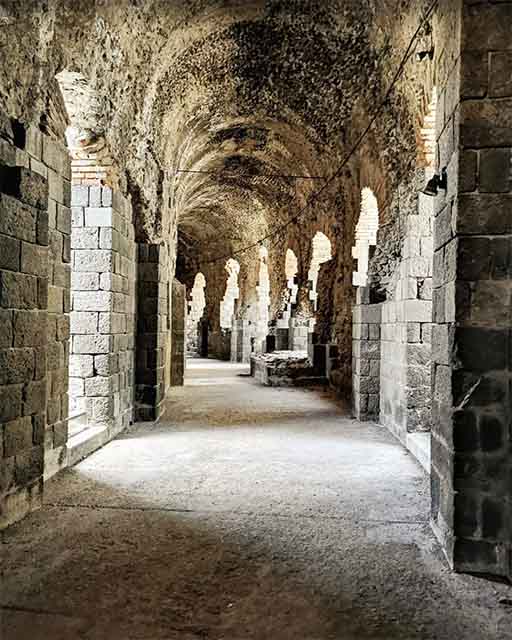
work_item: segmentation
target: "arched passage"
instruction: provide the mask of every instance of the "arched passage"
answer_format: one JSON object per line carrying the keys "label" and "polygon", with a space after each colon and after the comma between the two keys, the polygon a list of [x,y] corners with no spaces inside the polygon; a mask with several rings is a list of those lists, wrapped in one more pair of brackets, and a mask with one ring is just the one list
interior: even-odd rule
{"label": "arched passage", "polygon": [[268,250],[264,247],[260,247],[259,252],[259,267],[258,284],[256,288],[257,294],[257,303],[254,352],[266,351],[266,340],[269,330],[270,308],[270,282],[268,264]]}
{"label": "arched passage", "polygon": [[327,236],[319,230],[314,236],[312,242],[312,254],[310,266],[308,274],[308,278],[310,285],[310,297],[313,306],[313,310],[316,311],[318,307],[318,290],[317,292],[318,277],[321,265],[332,259],[332,249],[331,242]]}
{"label": "arched passage", "polygon": [[[510,227],[506,213],[511,190],[507,69],[510,11],[508,2],[433,3],[428,22],[421,2],[401,2],[401,19],[396,21],[391,1],[255,2],[124,3],[121,9],[114,3],[12,3],[2,12],[0,43],[9,53],[0,64],[2,184],[0,303],[2,310],[2,393],[9,396],[1,402],[6,496],[14,504],[37,503],[42,477],[41,455],[51,441],[51,461],[66,456],[70,260],[80,267],[81,286],[70,309],[92,323],[80,335],[73,317],[73,355],[88,365],[87,400],[99,420],[124,427],[130,419],[157,418],[165,398],[170,305],[168,284],[173,275],[178,224],[187,242],[183,281],[190,285],[199,265],[219,260],[217,269],[208,272],[208,320],[219,330],[219,305],[225,290],[225,258],[252,248],[251,260],[242,266],[251,294],[247,307],[257,298],[256,338],[263,343],[265,283],[254,263],[257,243],[285,225],[287,237],[272,242],[270,274],[282,269],[284,247],[295,246],[300,259],[299,307],[306,324],[311,317],[304,256],[316,224],[336,241],[336,266],[329,271],[336,296],[332,336],[350,361],[345,340],[353,288],[345,286],[352,275],[351,248],[356,247],[358,302],[361,365],[359,391],[373,401],[379,395],[373,381],[387,378],[382,419],[406,444],[417,428],[425,430],[433,414],[439,426],[434,439],[433,513],[455,566],[510,575],[510,506],[508,445],[510,356]],[[56,72],[64,66],[91,78],[104,131],[85,125],[88,146],[102,137],[113,144],[122,192],[131,195],[135,213],[113,193],[112,224],[102,224],[104,173],[97,165],[85,202],[73,215],[96,219],[95,231],[84,242],[98,242],[98,264],[76,243],[70,251],[69,165],[59,150],[65,111],[54,90]],[[361,232],[354,243],[360,185],[371,185],[380,203],[382,262],[371,257],[373,242]],[[418,129],[433,77],[441,84],[442,115]],[[133,220],[148,244],[137,247],[138,319],[133,321]],[[439,174],[434,186],[440,197],[428,204],[422,196],[422,166]],[[423,374],[432,361],[431,333],[435,346],[435,395],[431,402]],[[365,296],[373,278],[379,279],[379,304]],[[148,412],[122,412],[135,396]],[[83,77],[69,75],[65,82],[79,88]],[[426,49],[413,36],[423,30]],[[422,163],[414,165],[420,138]],[[438,180],[447,166],[448,184]],[[435,262],[432,232],[435,205]]]}
{"label": "arched passage", "polygon": [[356,226],[355,241],[355,245],[352,251],[353,258],[357,261],[357,269],[353,273],[353,285],[363,287],[367,285],[370,254],[371,247],[375,247],[377,243],[377,234],[379,223],[379,212],[377,200],[373,192],[369,187],[364,187],[361,193],[361,202],[360,215]]}
{"label": "arched passage", "polygon": [[205,289],[206,285],[206,279],[202,272],[198,272],[195,277],[193,287],[191,291],[189,303],[189,309],[187,317],[187,352],[191,355],[199,356],[203,350],[203,339],[201,322],[206,305]]}
{"label": "arched passage", "polygon": [[220,306],[220,324],[222,329],[231,329],[235,311],[235,303],[239,296],[238,277],[240,269],[240,265],[235,259],[230,259],[226,262],[225,269],[228,275],[225,294]]}

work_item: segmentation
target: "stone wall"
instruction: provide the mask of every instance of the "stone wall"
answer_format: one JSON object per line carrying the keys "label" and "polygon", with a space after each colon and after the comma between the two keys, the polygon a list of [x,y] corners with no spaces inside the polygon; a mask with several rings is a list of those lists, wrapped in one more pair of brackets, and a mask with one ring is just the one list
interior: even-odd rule
{"label": "stone wall", "polygon": [[64,144],[41,134],[34,126],[28,129],[27,152],[36,171],[47,177],[49,189],[48,208],[49,239],[48,272],[48,296],[47,315],[48,331],[47,388],[48,396],[46,422],[45,455],[45,480],[66,464],[66,447],[68,436],[68,416],[69,412],[68,389],[70,287],[70,253],[71,213],[70,209],[71,191],[71,178],[70,159]]}
{"label": "stone wall", "polygon": [[72,194],[73,216],[72,241],[72,259],[73,263],[72,286],[70,381],[71,415],[86,413],[88,424],[107,428],[112,436],[131,422],[133,418],[135,297],[135,246],[131,206],[127,200],[109,187],[95,186],[73,186]]}
{"label": "stone wall", "polygon": [[429,431],[431,424],[431,336],[432,314],[432,271],[433,265],[432,226],[433,200],[419,191],[426,185],[427,173],[418,170],[415,180],[406,186],[409,193],[409,209],[403,219],[404,231],[401,247],[401,256],[396,265],[394,276],[391,281],[392,288],[391,299],[382,304],[382,312],[381,411],[381,422],[389,428],[405,443],[407,433],[415,431]]}
{"label": "stone wall", "polygon": [[[510,427],[512,419],[511,374],[512,364],[511,305],[512,189],[510,166],[512,143],[512,84],[510,79],[512,40],[512,3],[463,2],[462,24],[455,22],[444,68],[441,72],[441,109],[438,117],[437,138],[439,166],[448,168],[448,193],[441,192],[436,201],[434,271],[434,384],[432,460],[432,515],[434,526],[450,560],[457,570],[482,572],[511,577],[511,502]],[[462,55],[458,50],[460,35]]]}
{"label": "stone wall", "polygon": [[[46,414],[48,397],[53,398],[52,376],[57,367],[50,371],[47,365],[48,354],[54,343],[48,343],[48,328],[53,329],[47,319],[49,254],[48,180],[40,174],[45,172],[41,164],[39,173],[35,171],[37,160],[28,156],[26,131],[21,127],[13,131],[10,121],[0,115],[0,408],[1,439],[0,492],[0,529],[22,517],[41,504],[45,446],[54,447],[54,423],[47,426]],[[42,140],[39,136],[38,154],[42,155]],[[19,161],[23,166],[15,166]]]}

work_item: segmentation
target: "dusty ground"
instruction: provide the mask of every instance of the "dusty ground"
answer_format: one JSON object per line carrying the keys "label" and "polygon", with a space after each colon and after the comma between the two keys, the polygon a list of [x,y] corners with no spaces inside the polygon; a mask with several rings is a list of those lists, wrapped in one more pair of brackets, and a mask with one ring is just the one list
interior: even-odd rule
{"label": "dusty ground", "polygon": [[260,388],[237,366],[210,361],[193,361],[186,388],[174,390],[166,418],[159,426],[138,426],[50,484],[44,509],[3,533],[1,640],[200,640],[292,640],[390,639],[482,640],[512,637],[512,606],[505,601],[512,596],[508,587],[472,577],[453,575],[446,566],[428,526],[428,482],[420,467],[385,429],[345,418],[339,406],[318,391]]}

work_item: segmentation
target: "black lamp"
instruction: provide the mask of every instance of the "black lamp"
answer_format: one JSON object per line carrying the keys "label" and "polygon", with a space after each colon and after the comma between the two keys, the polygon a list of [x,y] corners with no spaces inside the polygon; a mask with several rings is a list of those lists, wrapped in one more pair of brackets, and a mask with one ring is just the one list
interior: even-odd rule
{"label": "black lamp", "polygon": [[440,174],[435,174],[428,182],[425,188],[422,193],[428,196],[435,196],[438,194],[438,190],[441,189],[445,191],[447,190],[448,183],[447,178],[447,171],[445,167]]}
{"label": "black lamp", "polygon": [[433,60],[434,54],[434,49],[432,46],[430,49],[426,50],[418,51],[416,54],[416,59],[418,62],[422,62],[427,56],[429,60]]}

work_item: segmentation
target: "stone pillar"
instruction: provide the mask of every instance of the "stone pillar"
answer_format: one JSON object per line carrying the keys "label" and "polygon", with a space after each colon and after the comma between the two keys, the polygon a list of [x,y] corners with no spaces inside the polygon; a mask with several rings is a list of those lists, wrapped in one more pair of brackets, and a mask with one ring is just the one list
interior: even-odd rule
{"label": "stone pillar", "polygon": [[171,386],[183,386],[184,382],[185,366],[185,347],[186,313],[187,302],[186,301],[186,287],[174,278],[172,285],[172,302],[171,306],[172,318],[172,338],[171,369]]}
{"label": "stone pillar", "polygon": [[[0,530],[41,505],[45,438],[54,441],[53,422],[46,431],[47,390],[52,394],[51,379],[47,370],[47,359],[49,348],[47,326],[48,286],[48,191],[47,180],[29,168],[15,166],[17,150],[13,147],[13,133],[7,119],[0,119],[0,231],[0,430],[3,442],[0,465]],[[55,319],[50,328],[53,334],[56,323]],[[56,420],[60,422],[60,409]]]}
{"label": "stone pillar", "polygon": [[247,320],[234,319],[231,334],[231,362],[238,362],[249,363],[252,350],[251,339],[252,335],[251,330],[251,322]]}
{"label": "stone pillar", "polygon": [[71,415],[86,414],[88,425],[106,427],[114,435],[129,424],[133,418],[134,334],[135,298],[135,242],[129,201],[105,186],[73,186],[72,197],[73,212],[72,245],[73,270],[72,275],[72,290],[70,384]]}
{"label": "stone pillar", "polygon": [[432,445],[432,518],[435,529],[455,569],[511,577],[512,557],[511,553],[512,489],[510,437],[512,421],[511,373],[512,365],[512,270],[512,185],[510,172],[512,141],[512,84],[510,79],[512,40],[512,4],[484,2],[477,4],[466,2],[463,9],[461,30],[454,24],[453,34],[462,33],[462,56],[456,55],[441,80],[440,102],[444,107],[438,120],[438,146],[439,166],[448,168],[448,191],[437,196],[435,225],[433,346],[434,350],[434,421]]}
{"label": "stone pillar", "polygon": [[138,293],[136,355],[136,419],[140,421],[154,421],[160,419],[164,411],[163,403],[165,396],[165,354],[169,329],[168,306],[169,263],[167,248],[162,244],[138,244],[137,289]]}
{"label": "stone pillar", "polygon": [[352,404],[354,417],[362,421],[372,420],[377,421],[379,418],[380,398],[381,339],[381,324],[382,304],[368,304],[368,289],[358,287],[356,304],[353,309],[353,324],[352,369],[353,385]]}
{"label": "stone pillar", "polygon": [[309,330],[310,324],[309,318],[303,317],[291,316],[289,323],[288,339],[289,341],[289,350],[296,351],[308,351]]}
{"label": "stone pillar", "polygon": [[394,205],[400,212],[400,226],[403,230],[403,236],[400,240],[400,258],[396,265],[392,280],[394,289],[389,291],[388,299],[382,303],[380,412],[381,423],[386,426],[406,445],[408,432],[429,431],[431,426],[431,350],[433,239],[432,231],[433,217],[433,205],[432,198],[420,193],[433,173],[432,169],[418,169],[412,177],[398,187],[394,199]]}

